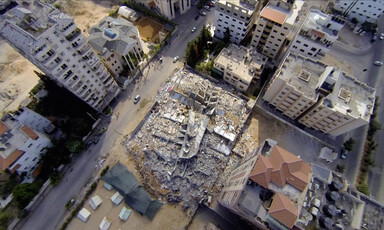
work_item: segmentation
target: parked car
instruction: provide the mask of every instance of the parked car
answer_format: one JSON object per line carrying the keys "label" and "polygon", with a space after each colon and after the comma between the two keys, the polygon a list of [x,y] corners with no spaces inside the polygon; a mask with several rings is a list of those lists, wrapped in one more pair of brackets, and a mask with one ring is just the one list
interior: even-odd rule
{"label": "parked car", "polygon": [[198,20],[199,19],[199,15],[196,15],[195,18],[195,20]]}
{"label": "parked car", "polygon": [[373,35],[371,39],[371,42],[375,42],[377,39],[377,35]]}
{"label": "parked car", "polygon": [[375,60],[374,65],[379,66],[383,65],[383,62],[379,61],[376,61]]}
{"label": "parked car", "polygon": [[173,63],[175,63],[179,60],[179,56],[175,56],[173,60]]}
{"label": "parked car", "polygon": [[205,11],[201,10],[199,14],[203,16],[206,16],[207,15]]}
{"label": "parked car", "polygon": [[134,104],[137,104],[141,97],[139,96],[141,95],[136,95],[134,99]]}
{"label": "parked car", "polygon": [[192,33],[196,31],[196,27],[193,27],[191,31]]}
{"label": "parked car", "polygon": [[159,60],[161,63],[163,61],[163,57],[160,57]]}
{"label": "parked car", "polygon": [[343,148],[342,148],[340,156],[342,159],[346,159],[348,157],[349,151]]}
{"label": "parked car", "polygon": [[204,8],[205,9],[209,11],[210,11],[210,6],[209,5],[205,5]]}

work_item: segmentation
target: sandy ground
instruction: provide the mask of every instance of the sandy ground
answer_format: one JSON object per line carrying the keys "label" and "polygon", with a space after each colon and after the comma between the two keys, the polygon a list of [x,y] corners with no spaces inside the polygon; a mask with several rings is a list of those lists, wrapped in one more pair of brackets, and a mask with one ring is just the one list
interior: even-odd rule
{"label": "sandy ground", "polygon": [[141,39],[147,41],[152,41],[158,36],[156,36],[158,33],[163,27],[161,24],[150,18],[140,18],[135,24],[139,30]]}
{"label": "sandy ground", "polygon": [[21,102],[28,96],[30,91],[37,83],[39,79],[32,70],[38,70],[35,66],[23,57],[17,52],[9,45],[4,40],[0,40],[0,108],[0,112],[16,110]]}

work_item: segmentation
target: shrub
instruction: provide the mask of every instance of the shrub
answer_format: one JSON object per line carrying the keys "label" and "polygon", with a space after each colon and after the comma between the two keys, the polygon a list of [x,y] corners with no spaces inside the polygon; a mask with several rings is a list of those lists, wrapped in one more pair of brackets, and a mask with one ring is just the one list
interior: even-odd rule
{"label": "shrub", "polygon": [[100,172],[100,176],[101,178],[104,174],[105,176],[105,174],[109,169],[109,165],[108,165]]}

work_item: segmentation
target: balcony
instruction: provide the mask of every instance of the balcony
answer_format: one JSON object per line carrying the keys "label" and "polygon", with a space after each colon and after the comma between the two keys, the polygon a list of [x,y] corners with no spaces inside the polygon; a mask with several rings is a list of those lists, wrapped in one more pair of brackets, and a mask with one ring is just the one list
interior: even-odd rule
{"label": "balcony", "polygon": [[73,30],[69,35],[65,36],[68,41],[72,41],[81,34],[81,30],[78,28],[77,28]]}

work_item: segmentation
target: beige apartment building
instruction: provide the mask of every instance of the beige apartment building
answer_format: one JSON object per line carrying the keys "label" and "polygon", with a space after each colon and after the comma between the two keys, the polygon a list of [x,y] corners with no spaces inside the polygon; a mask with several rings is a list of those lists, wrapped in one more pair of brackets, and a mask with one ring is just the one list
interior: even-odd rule
{"label": "beige apartment building", "polygon": [[277,59],[285,46],[295,35],[298,31],[298,25],[295,25],[298,14],[304,3],[304,1],[274,0],[268,3],[261,11],[259,16],[256,20],[256,26],[254,30],[251,45],[252,47],[256,47],[258,51],[272,59]]}
{"label": "beige apartment building", "polygon": [[[339,69],[334,70],[334,76],[337,78],[332,90],[328,91],[326,96],[321,98],[314,106],[299,119],[299,122],[306,126],[332,135],[337,136],[364,125],[368,124],[373,110],[375,99],[375,89],[370,87],[353,77],[347,75]],[[324,88],[320,90],[328,90]]]}
{"label": "beige apartment building", "polygon": [[220,0],[216,3],[215,10],[214,25],[215,31],[214,35],[220,39],[224,38],[225,31],[229,28],[231,42],[234,43],[239,44],[250,31],[255,20],[257,11],[258,1],[256,0],[233,0],[229,1],[225,0]]}
{"label": "beige apartment building", "polygon": [[240,91],[246,91],[251,83],[255,83],[259,79],[264,67],[267,60],[267,57],[259,53],[257,53],[255,49],[251,48],[246,48],[242,46],[231,44],[228,48],[224,48],[216,58],[214,62],[214,71],[223,77],[226,82],[231,85],[235,87]]}
{"label": "beige apartment building", "polygon": [[272,105],[279,111],[290,118],[298,121],[306,126],[332,135],[337,136],[361,126],[369,123],[370,115],[372,114],[375,98],[375,89],[372,88],[352,77],[345,74],[339,69],[334,68],[314,59],[297,54],[290,53],[285,58],[266,89],[263,99]]}

